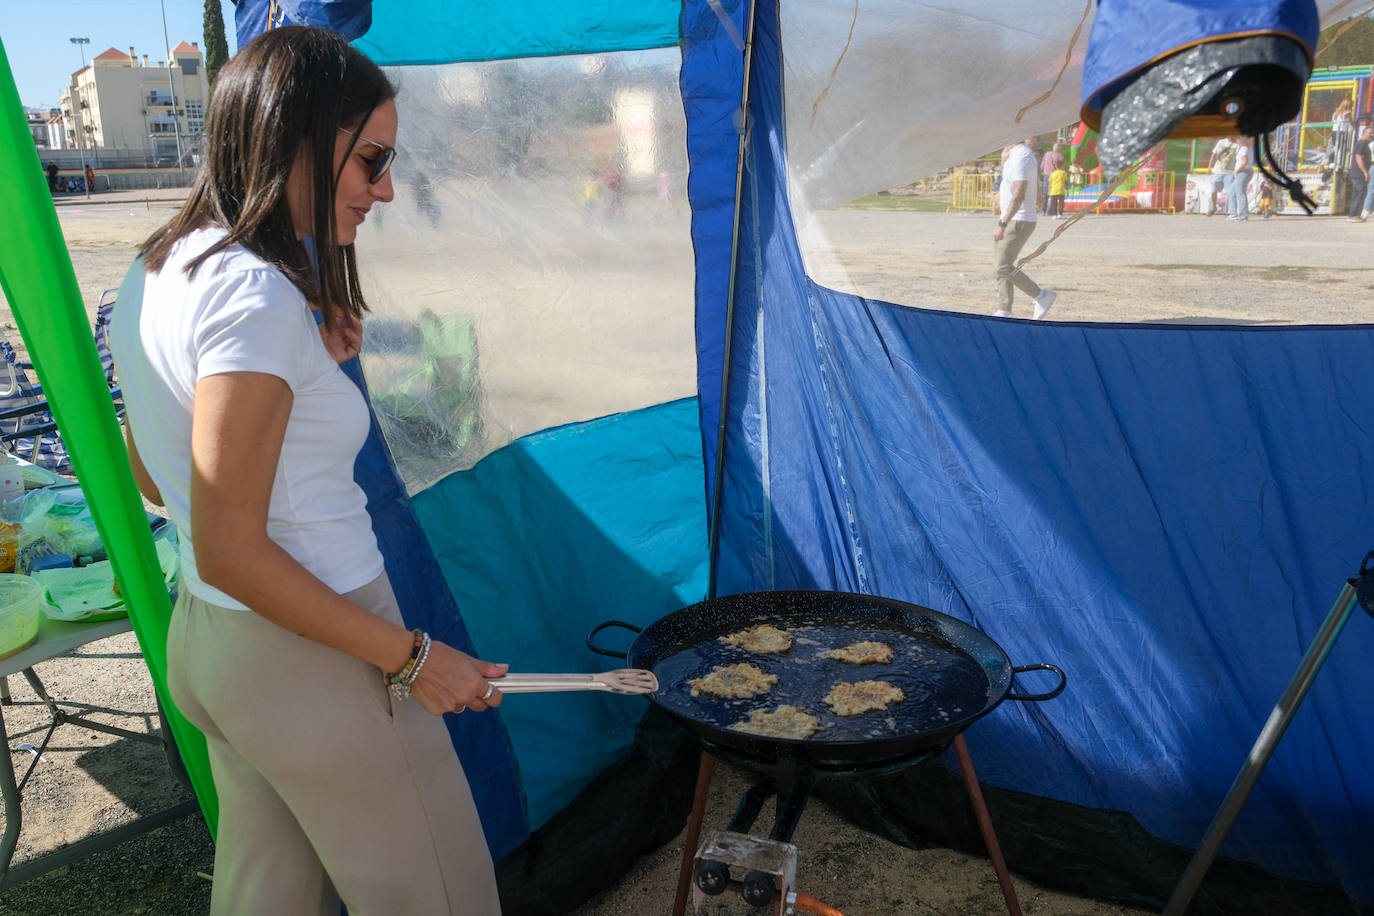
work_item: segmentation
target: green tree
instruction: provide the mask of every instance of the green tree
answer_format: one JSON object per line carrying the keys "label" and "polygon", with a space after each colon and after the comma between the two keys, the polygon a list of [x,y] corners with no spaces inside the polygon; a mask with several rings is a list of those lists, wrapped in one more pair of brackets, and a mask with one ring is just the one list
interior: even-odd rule
{"label": "green tree", "polygon": [[207,78],[212,88],[218,70],[227,62],[229,54],[220,0],[204,0],[203,26],[205,49],[205,64],[207,72]]}
{"label": "green tree", "polygon": [[1352,19],[1340,20],[1321,31],[1315,62],[1316,68],[1374,65],[1374,19],[1367,14]]}

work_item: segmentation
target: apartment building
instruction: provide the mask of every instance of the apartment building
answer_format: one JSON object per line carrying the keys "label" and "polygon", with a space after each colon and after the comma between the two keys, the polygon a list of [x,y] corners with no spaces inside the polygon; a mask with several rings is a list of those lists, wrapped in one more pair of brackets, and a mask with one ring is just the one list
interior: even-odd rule
{"label": "apartment building", "polygon": [[94,58],[88,66],[74,74],[59,98],[66,145],[82,149],[98,167],[102,155],[126,161],[145,158],[149,164],[167,165],[176,164],[179,155],[188,166],[200,145],[209,90],[202,53],[195,43],[180,42],[171,52],[171,60],[150,65],[147,53],[139,57],[131,46],[127,54],[112,47]]}
{"label": "apartment building", "polygon": [[41,152],[52,148],[49,123],[53,115],[57,114],[57,110],[48,110],[25,106],[24,111],[27,125],[36,147]]}

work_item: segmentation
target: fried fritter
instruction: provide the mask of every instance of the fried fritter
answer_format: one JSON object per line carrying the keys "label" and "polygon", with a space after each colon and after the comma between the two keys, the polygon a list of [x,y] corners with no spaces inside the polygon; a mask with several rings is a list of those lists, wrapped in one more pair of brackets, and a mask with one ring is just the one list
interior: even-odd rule
{"label": "fried fritter", "polygon": [[733,730],[766,737],[794,739],[804,739],[816,733],[821,727],[818,719],[791,705],[782,705],[773,710],[753,709],[748,718],[729,726]]}
{"label": "fried fritter", "polygon": [[885,664],[891,661],[893,654],[892,648],[887,644],[876,641],[861,641],[849,645],[841,649],[834,649],[824,653],[825,657],[837,660],[860,665],[875,663]]}
{"label": "fried fritter", "polygon": [[727,698],[741,698],[768,692],[778,681],[777,675],[766,674],[759,668],[747,662],[723,666],[717,666],[708,674],[688,681],[692,696],[698,696],[704,693]]}
{"label": "fried fritter", "polygon": [[904,693],[899,687],[882,681],[869,680],[854,683],[842,682],[835,684],[823,701],[832,708],[837,715],[847,716],[856,715],[864,712],[883,709],[892,703],[904,701]]}
{"label": "fried fritter", "polygon": [[791,631],[777,628],[770,624],[761,624],[718,638],[721,643],[738,647],[754,653],[778,653],[786,651],[792,647]]}

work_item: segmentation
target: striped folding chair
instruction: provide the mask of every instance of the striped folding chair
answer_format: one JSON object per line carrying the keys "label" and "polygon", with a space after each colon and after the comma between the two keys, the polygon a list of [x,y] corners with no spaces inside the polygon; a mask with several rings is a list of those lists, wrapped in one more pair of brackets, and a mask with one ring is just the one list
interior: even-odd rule
{"label": "striped folding chair", "polygon": [[[40,386],[31,375],[32,363],[21,360],[8,338],[0,331],[0,446],[8,453],[59,474],[71,474],[70,460]],[[94,332],[97,348],[118,416],[123,416],[123,404],[120,390],[115,382],[113,360],[108,344],[108,327],[118,288],[103,290],[98,303]]]}

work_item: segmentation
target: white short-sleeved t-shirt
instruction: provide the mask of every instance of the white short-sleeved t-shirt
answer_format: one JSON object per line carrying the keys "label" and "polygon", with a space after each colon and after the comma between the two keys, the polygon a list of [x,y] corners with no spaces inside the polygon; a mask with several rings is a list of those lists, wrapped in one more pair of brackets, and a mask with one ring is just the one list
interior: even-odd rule
{"label": "white short-sleeved t-shirt", "polygon": [[1022,142],[1016,145],[1008,156],[1004,165],[1002,179],[999,189],[999,216],[1005,216],[1012,200],[1013,194],[1012,186],[1015,181],[1027,181],[1026,193],[1020,206],[1016,212],[1010,215],[1009,220],[1035,222],[1036,216],[1039,180],[1037,161],[1029,146]]}
{"label": "white short-sleeved t-shirt", "polygon": [[198,597],[218,606],[245,609],[244,605],[199,579],[191,533],[191,433],[196,383],[204,377],[233,371],[275,374],[289,385],[294,398],[269,503],[267,535],[313,574],[340,594],[364,586],[382,574],[383,562],[366,508],[366,495],[353,479],[354,461],[369,432],[370,416],[362,394],[329,355],[303,295],[283,274],[238,245],[212,256],[189,277],[183,267],[225,234],[219,228],[195,231],[178,242],[162,271],[148,275],[137,261],[122,284],[111,322],[110,343],[139,452],[179,531],[183,584]]}

